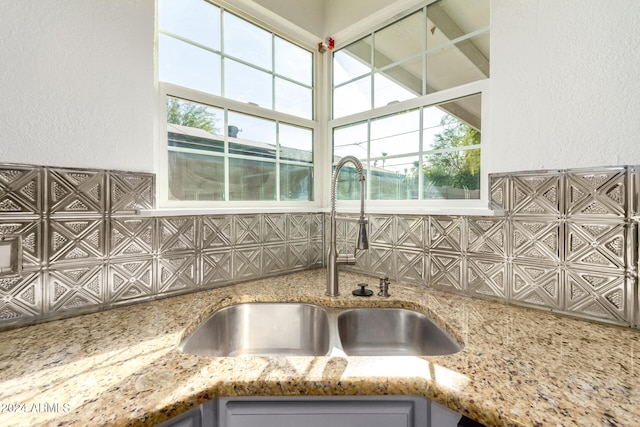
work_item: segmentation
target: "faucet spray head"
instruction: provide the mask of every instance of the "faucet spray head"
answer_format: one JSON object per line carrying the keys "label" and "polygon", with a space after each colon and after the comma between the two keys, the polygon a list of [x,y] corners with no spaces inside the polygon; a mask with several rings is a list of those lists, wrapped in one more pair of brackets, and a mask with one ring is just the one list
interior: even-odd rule
{"label": "faucet spray head", "polygon": [[361,218],[358,222],[358,232],[356,244],[356,249],[361,250],[368,249],[369,245],[368,244],[367,223],[367,219]]}

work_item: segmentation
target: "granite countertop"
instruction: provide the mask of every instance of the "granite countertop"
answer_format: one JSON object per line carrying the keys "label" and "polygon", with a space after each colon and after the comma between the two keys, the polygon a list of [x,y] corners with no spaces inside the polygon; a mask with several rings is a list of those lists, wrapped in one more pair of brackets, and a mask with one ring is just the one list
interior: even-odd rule
{"label": "granite countertop", "polygon": [[[340,273],[342,296],[332,298],[325,296],[325,270],[311,270],[109,310],[102,312],[0,332],[0,426],[57,425],[146,426],[156,424],[218,396],[277,395],[362,395],[407,394],[424,396],[488,425],[629,426],[640,423],[640,331],[566,318],[549,313],[438,292],[419,287],[391,283],[389,299],[351,297],[350,290],[363,280],[374,284],[377,280],[349,273]],[[248,301],[301,301],[336,307],[371,306],[406,307],[427,313],[465,347],[457,354],[433,357],[276,357],[210,358],[185,354],[176,349],[181,338],[217,308]]]}

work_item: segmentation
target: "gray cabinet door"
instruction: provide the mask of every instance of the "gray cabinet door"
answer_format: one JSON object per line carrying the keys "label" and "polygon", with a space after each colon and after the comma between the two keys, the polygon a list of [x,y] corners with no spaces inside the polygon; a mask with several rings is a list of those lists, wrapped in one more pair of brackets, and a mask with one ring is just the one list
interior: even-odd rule
{"label": "gray cabinet door", "polygon": [[162,423],[158,427],[203,427],[201,409],[202,405],[184,413]]}
{"label": "gray cabinet door", "polygon": [[417,396],[360,396],[338,397],[242,397],[213,399],[181,415],[162,423],[160,427],[385,427],[457,427],[461,415],[446,407]]}
{"label": "gray cabinet door", "polygon": [[459,422],[461,418],[460,414],[440,404],[434,402],[430,402],[431,411],[430,416],[430,427],[457,427]]}
{"label": "gray cabinet door", "polygon": [[201,405],[162,423],[158,427],[216,427],[216,399],[208,401]]}
{"label": "gray cabinet door", "polygon": [[219,421],[219,427],[378,427],[418,427],[427,426],[428,407],[426,400],[410,399],[388,399],[382,400],[351,397],[347,399],[326,399],[319,398],[278,400],[278,399],[259,400],[249,399],[244,400],[232,399],[220,399],[218,407]]}

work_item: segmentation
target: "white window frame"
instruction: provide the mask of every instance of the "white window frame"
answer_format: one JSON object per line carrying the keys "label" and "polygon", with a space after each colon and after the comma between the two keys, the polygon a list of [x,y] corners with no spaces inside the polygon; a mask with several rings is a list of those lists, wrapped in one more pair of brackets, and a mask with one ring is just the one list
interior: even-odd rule
{"label": "white window frame", "polygon": [[[481,133],[480,156],[481,160],[480,185],[480,199],[406,200],[366,200],[369,210],[382,213],[408,211],[420,211],[433,209],[446,211],[447,208],[458,209],[463,208],[482,209],[488,207],[488,175],[483,172],[482,166],[486,163],[491,151],[487,149],[488,131],[486,123],[489,112],[488,103],[489,95],[489,81],[486,79],[459,86],[402,102],[394,103],[380,108],[343,117],[329,121],[327,127],[327,135],[333,135],[333,129],[343,126],[403,112],[423,107],[427,107],[445,103],[464,97],[478,94],[482,96],[481,114],[483,123]],[[350,210],[360,205],[354,201],[344,201],[338,202]],[[331,165],[328,165],[328,173],[331,173]]]}
{"label": "white window frame", "polygon": [[[480,199],[402,200],[366,200],[367,211],[373,213],[426,213],[456,215],[476,214],[481,215],[498,215],[502,213],[492,211],[489,207],[488,173],[484,172],[484,167],[493,154],[489,143],[490,139],[489,115],[490,79],[486,78],[455,87],[424,95],[404,101],[396,102],[377,108],[327,120],[326,132],[328,139],[329,151],[324,172],[330,177],[332,172],[333,129],[415,109],[443,104],[463,97],[480,94],[482,99],[481,108],[481,118],[482,122],[480,152]],[[407,8],[401,13],[396,14],[392,18],[372,17],[364,31],[342,35],[345,41],[336,45],[335,50],[337,51],[385,27],[406,17],[438,0],[430,0],[420,3],[420,7]],[[338,204],[344,211],[357,212],[359,208],[359,202],[355,200],[338,200]],[[327,62],[325,70],[332,79],[333,67],[333,56]],[[330,111],[333,105],[333,84],[328,86]],[[325,207],[330,202],[329,195],[324,196]]]}
{"label": "white window frame", "polygon": [[[320,124],[326,122],[326,98],[323,94],[326,90],[321,75],[322,59],[316,49],[317,43],[316,37],[263,8],[243,3],[241,8],[223,0],[210,2],[217,6],[277,35],[283,39],[309,50],[313,55],[313,120],[275,111],[271,109],[210,94],[166,82],[159,81],[157,65],[155,69],[157,88],[156,151],[155,157],[156,183],[156,209],[142,214],[149,215],[181,215],[219,213],[278,212],[315,212],[323,207],[323,177],[325,149],[320,142],[326,140],[325,127]],[[311,129],[313,133],[313,163],[308,165],[313,167],[313,201],[276,201],[272,200],[238,201],[223,200],[219,201],[169,200],[169,150],[167,134],[167,97],[173,97],[219,108],[224,108],[241,113]],[[156,47],[160,32],[156,31]],[[229,158],[225,152],[224,157],[226,164]],[[156,48],[156,63],[158,63],[158,49]],[[225,131],[225,147],[228,137]]]}
{"label": "white window frame", "polygon": [[[243,0],[215,0],[213,3],[296,44],[307,48],[314,53],[314,120],[308,120],[167,83],[159,82],[157,66],[154,71],[158,97],[157,104],[155,157],[156,183],[156,209],[141,213],[148,216],[163,215],[182,215],[287,212],[310,212],[327,211],[330,204],[330,189],[332,173],[332,143],[333,128],[347,124],[421,107],[442,103],[453,99],[478,93],[482,94],[481,177],[480,200],[367,200],[367,211],[371,213],[401,213],[463,215],[500,215],[487,208],[489,202],[488,175],[482,172],[482,168],[493,154],[490,143],[489,108],[489,79],[483,80],[360,113],[331,120],[332,100],[332,51],[321,54],[315,49],[318,43],[317,36],[295,25],[264,8]],[[313,129],[313,148],[314,200],[306,202],[294,201],[177,201],[168,199],[168,150],[166,108],[167,96],[175,97],[293,124]],[[333,35],[337,43],[336,50],[416,11],[418,6],[423,7],[436,0],[401,0]],[[354,212],[360,210],[358,201],[341,201],[337,202],[340,209]],[[159,34],[156,30],[156,48]]]}
{"label": "white window frame", "polygon": [[[257,106],[205,93],[168,83],[162,82],[159,85],[159,92],[158,149],[157,170],[163,172],[157,174],[157,197],[158,205],[162,208],[191,208],[197,210],[217,208],[225,208],[254,209],[261,211],[265,208],[272,208],[276,205],[280,208],[295,208],[303,210],[317,209],[320,205],[320,185],[317,181],[318,169],[315,152],[313,164],[307,164],[313,167],[314,183],[314,201],[281,201],[267,200],[245,201],[173,200],[169,199],[169,184],[168,161],[170,149],[167,136],[167,98],[173,97],[219,108],[231,110],[240,113],[312,129],[314,136],[314,152],[316,143],[319,126],[317,121],[302,118],[278,112]],[[229,155],[225,150],[224,161],[228,166]],[[225,147],[228,147],[228,134],[224,132]],[[229,184],[225,175],[225,187]]]}

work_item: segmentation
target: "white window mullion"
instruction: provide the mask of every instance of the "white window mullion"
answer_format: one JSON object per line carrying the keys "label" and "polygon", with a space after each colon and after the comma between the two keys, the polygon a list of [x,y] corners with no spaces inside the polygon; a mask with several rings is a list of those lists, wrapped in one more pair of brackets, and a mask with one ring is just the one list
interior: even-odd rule
{"label": "white window mullion", "polygon": [[418,180],[418,200],[423,200],[423,190],[424,180],[423,175],[424,143],[424,115],[423,113],[424,107],[419,108],[419,149],[417,170]]}
{"label": "white window mullion", "polygon": [[371,160],[371,121],[370,118],[367,122],[367,146],[366,163],[367,161],[366,182],[368,183],[366,186],[366,191],[367,195],[366,196],[367,200],[371,200],[372,188],[372,179],[373,173],[372,175]]}
{"label": "white window mullion", "polygon": [[280,180],[281,178],[280,173],[281,155],[280,132],[280,123],[278,120],[276,123],[276,172],[275,170],[276,176],[276,200],[279,201],[281,200],[280,191]]}
{"label": "white window mullion", "polygon": [[230,175],[229,152],[229,138],[228,131],[229,127],[228,122],[228,110],[226,107],[224,110],[224,200],[229,202],[230,198]]}

